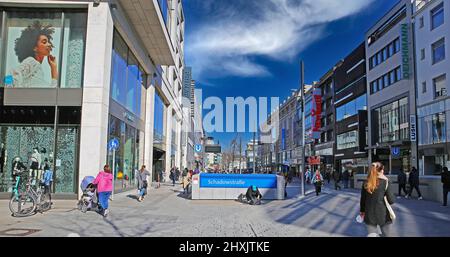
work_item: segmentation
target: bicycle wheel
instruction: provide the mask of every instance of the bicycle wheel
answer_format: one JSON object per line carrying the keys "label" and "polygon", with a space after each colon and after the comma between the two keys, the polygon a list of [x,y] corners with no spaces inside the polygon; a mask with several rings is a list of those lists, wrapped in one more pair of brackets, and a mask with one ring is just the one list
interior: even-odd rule
{"label": "bicycle wheel", "polygon": [[33,214],[36,208],[36,202],[34,198],[25,192],[23,193],[19,193],[18,195],[14,194],[13,195],[10,200],[9,205],[10,210],[15,217],[24,217]]}
{"label": "bicycle wheel", "polygon": [[47,211],[51,209],[51,198],[50,193],[42,193],[40,197],[40,210],[43,211]]}

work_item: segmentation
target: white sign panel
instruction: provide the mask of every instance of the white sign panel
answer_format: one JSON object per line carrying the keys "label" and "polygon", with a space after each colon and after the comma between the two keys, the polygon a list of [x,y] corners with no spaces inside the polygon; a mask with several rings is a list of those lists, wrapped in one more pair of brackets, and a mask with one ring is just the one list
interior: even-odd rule
{"label": "white sign panel", "polygon": [[410,138],[411,142],[415,142],[416,140],[416,120],[415,115],[410,115]]}

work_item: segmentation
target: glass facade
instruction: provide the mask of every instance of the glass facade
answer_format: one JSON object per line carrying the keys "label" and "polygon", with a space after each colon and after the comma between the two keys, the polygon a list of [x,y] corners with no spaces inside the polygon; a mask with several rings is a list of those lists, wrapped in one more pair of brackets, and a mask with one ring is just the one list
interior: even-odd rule
{"label": "glass facade", "polygon": [[[346,118],[353,116],[357,114],[359,110],[367,110],[367,96],[368,95],[364,94],[353,100],[343,105],[336,108],[336,121],[340,121]],[[330,124],[332,123],[328,123],[326,124]]]}
{"label": "glass facade", "polygon": [[158,0],[158,2],[160,9],[162,13],[163,19],[167,27],[168,25],[168,4],[167,0]]}
{"label": "glass facade", "polygon": [[450,119],[450,100],[436,102],[418,109],[418,123],[419,163],[419,168],[421,172],[426,175],[439,175],[443,167],[445,166],[450,167],[450,161],[449,157],[450,151],[450,126],[447,124]]}
{"label": "glass facade", "polygon": [[164,124],[166,107],[164,103],[158,93],[155,93],[154,114],[154,144],[158,146],[158,145],[162,145],[165,144],[165,129]]}
{"label": "glass facade", "polygon": [[337,142],[337,150],[341,150],[351,148],[358,147],[358,131],[356,130],[348,132],[336,136]]}
{"label": "glass facade", "polygon": [[[81,107],[61,107],[57,109],[57,115],[54,107],[19,107],[2,107],[0,111],[0,144],[1,148],[0,163],[0,192],[10,192],[14,180],[13,171],[16,164],[21,163],[33,178],[38,179],[42,178],[44,167],[46,163],[54,172],[53,192],[58,193],[77,193],[77,184],[79,132],[81,117]],[[55,123],[55,114],[58,118],[56,125]]]}
{"label": "glass facade", "polygon": [[419,141],[419,145],[425,145],[442,143],[447,142],[447,126],[446,124],[447,116],[445,112],[441,112],[419,118],[419,128],[420,134]]}
{"label": "glass facade", "polygon": [[27,88],[47,88],[66,87],[77,88],[82,87],[84,60],[84,52],[87,21],[87,13],[83,11],[78,12],[72,11],[50,11],[46,9],[21,10],[17,9],[13,11],[6,11],[6,24],[1,24],[5,37],[1,39],[2,53],[2,85],[6,87]]}
{"label": "glass facade", "polygon": [[125,122],[111,115],[110,114],[109,123],[109,134],[108,141],[116,138],[119,142],[119,148],[115,151],[108,151],[108,164],[113,167],[114,181],[114,191],[117,192],[123,191],[136,186],[135,173],[143,163],[143,133]]}
{"label": "glass facade", "polygon": [[145,94],[145,90],[147,82],[147,77],[142,68],[138,63],[137,59],[132,53],[119,33],[115,30],[114,35],[112,65],[112,74],[111,97],[120,104],[138,117],[142,118],[143,112],[142,113]]}
{"label": "glass facade", "polygon": [[378,143],[388,143],[401,140],[409,140],[409,123],[408,100],[406,97],[401,99],[393,102],[376,109],[372,111],[372,124],[373,140],[372,144],[374,145]]}

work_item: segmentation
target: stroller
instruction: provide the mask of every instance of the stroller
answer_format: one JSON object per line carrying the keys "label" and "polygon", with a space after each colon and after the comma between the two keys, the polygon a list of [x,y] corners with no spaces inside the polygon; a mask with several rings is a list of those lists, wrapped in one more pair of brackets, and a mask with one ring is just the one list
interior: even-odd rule
{"label": "stroller", "polygon": [[78,208],[81,212],[85,213],[89,210],[91,210],[94,208],[98,209],[98,201],[96,191],[96,185],[92,184],[92,183],[95,179],[95,178],[91,176],[87,176],[85,177],[84,177],[80,186],[80,187],[83,192],[83,194],[81,198],[78,203]]}

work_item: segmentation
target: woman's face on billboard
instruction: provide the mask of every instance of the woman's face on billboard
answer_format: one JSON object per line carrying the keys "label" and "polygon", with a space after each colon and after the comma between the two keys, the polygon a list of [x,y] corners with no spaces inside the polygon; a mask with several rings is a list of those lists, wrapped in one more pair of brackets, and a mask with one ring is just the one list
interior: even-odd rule
{"label": "woman's face on billboard", "polygon": [[53,47],[52,43],[49,41],[48,37],[44,35],[40,35],[35,47],[34,50],[37,56],[49,56],[51,51]]}

